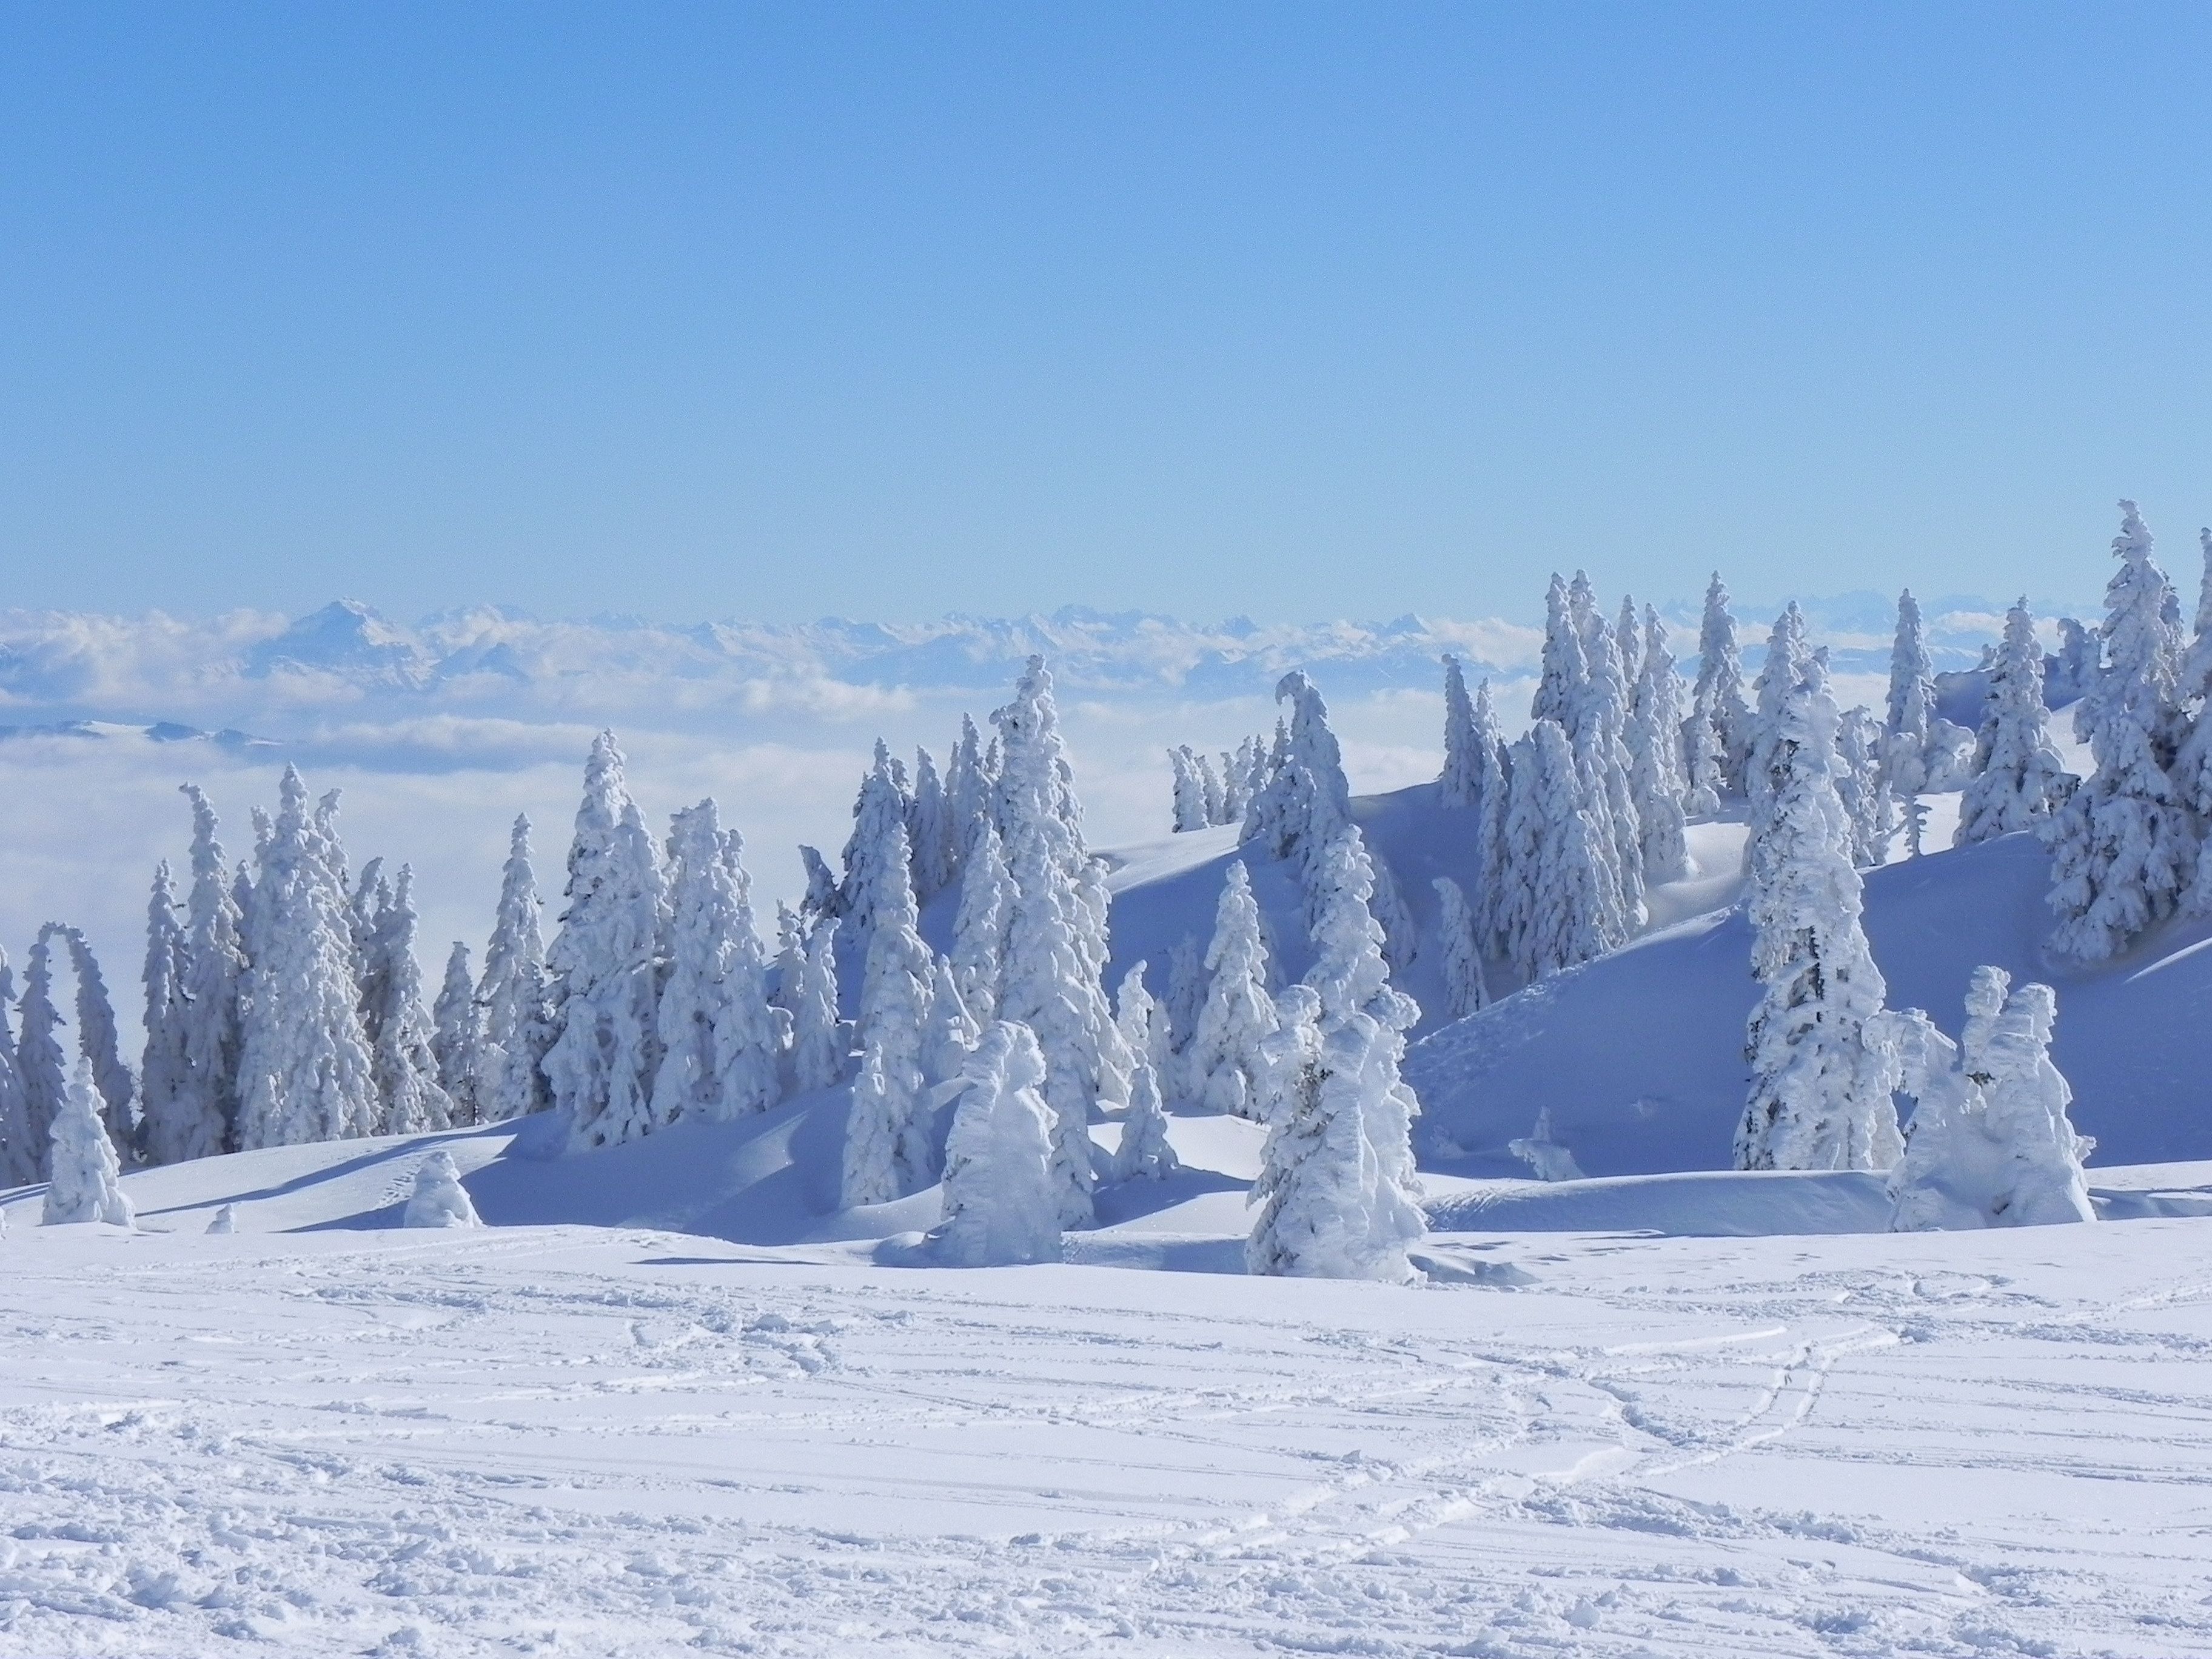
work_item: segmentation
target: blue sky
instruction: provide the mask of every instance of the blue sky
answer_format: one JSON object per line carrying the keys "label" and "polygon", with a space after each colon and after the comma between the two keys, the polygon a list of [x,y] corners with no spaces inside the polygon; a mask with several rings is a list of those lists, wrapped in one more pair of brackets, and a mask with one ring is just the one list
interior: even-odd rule
{"label": "blue sky", "polygon": [[892,617],[1089,605],[1207,616],[1535,615],[1549,568],[1585,564],[1606,589],[1684,596],[1717,563],[1747,597],[1871,586],[2081,597],[2100,586],[2117,495],[2136,494],[2192,591],[2196,526],[2212,512],[2212,9],[2148,6],[720,5],[22,3],[0,16],[0,605],[301,609],[346,592],[402,615],[490,599],[554,614]]}

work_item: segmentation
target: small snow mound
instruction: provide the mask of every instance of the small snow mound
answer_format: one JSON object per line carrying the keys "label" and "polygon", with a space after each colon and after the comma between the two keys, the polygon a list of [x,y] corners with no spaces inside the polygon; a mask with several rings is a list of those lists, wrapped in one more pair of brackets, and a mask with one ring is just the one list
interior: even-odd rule
{"label": "small snow mound", "polygon": [[441,1148],[426,1158],[416,1172],[413,1192],[406,1205],[402,1225],[410,1228],[474,1228],[483,1225],[459,1178],[459,1172],[450,1152]]}
{"label": "small snow mound", "polygon": [[225,1204],[219,1208],[205,1230],[209,1235],[225,1235],[235,1233],[235,1205]]}

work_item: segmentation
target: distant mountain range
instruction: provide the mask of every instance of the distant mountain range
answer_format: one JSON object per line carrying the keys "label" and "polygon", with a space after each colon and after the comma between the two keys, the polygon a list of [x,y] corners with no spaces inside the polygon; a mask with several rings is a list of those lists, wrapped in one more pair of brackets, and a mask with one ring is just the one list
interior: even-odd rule
{"label": "distant mountain range", "polygon": [[[1012,619],[952,616],[919,624],[826,619],[802,625],[732,622],[675,625],[618,617],[548,622],[506,607],[446,611],[407,626],[354,600],[339,600],[301,617],[241,611],[205,621],[58,612],[0,611],[0,710],[33,724],[189,720],[275,731],[356,716],[382,720],[439,712],[487,719],[583,720],[641,714],[722,718],[747,712],[833,718],[865,714],[885,696],[998,692],[1030,654],[1043,653],[1070,693],[1213,699],[1267,696],[1283,672],[1305,666],[1337,696],[1437,686],[1439,655],[1454,652],[1475,672],[1517,678],[1537,663],[1541,630],[1528,623],[1403,617],[1387,623],[1261,623],[1244,617],[1199,625],[1155,614],[1071,609]],[[1857,592],[1801,604],[1844,674],[1886,670],[1893,599]],[[1948,597],[1926,604],[1930,645],[1939,669],[1972,667],[2000,626],[2002,607],[1973,597]],[[1676,652],[1693,667],[1695,611],[1670,606]],[[1738,610],[1745,653],[1755,663],[1767,626],[1757,610]]]}

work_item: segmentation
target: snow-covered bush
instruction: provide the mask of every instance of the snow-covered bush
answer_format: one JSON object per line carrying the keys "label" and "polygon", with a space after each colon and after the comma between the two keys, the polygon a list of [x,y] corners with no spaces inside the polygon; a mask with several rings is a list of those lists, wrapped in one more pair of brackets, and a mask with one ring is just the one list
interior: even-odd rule
{"label": "snow-covered bush", "polygon": [[134,1208],[119,1185],[120,1166],[113,1145],[98,1111],[90,1060],[81,1056],[72,1072],[63,1107],[52,1127],[51,1173],[41,1218],[48,1225],[99,1222],[128,1228],[135,1225]]}
{"label": "snow-covered bush", "polygon": [[483,1224],[461,1181],[451,1152],[441,1148],[433,1151],[416,1169],[411,1191],[403,1213],[402,1225],[410,1228],[476,1228]]}
{"label": "snow-covered bush", "polygon": [[957,1083],[943,1183],[944,1219],[929,1236],[928,1247],[937,1259],[951,1266],[976,1267],[1059,1261],[1062,1246],[1060,1184],[1054,1167],[1052,1114],[1038,1091],[1045,1075],[1045,1060],[1027,1026],[1002,1019],[987,1030]]}

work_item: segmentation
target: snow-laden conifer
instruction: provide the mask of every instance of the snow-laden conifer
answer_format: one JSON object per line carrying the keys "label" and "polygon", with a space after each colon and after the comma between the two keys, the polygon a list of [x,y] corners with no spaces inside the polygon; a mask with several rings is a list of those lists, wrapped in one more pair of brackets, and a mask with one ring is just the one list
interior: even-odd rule
{"label": "snow-laden conifer", "polygon": [[1680,726],[1685,775],[1684,809],[1690,817],[1708,817],[1718,813],[1721,793],[1727,788],[1726,755],[1710,705],[1711,692],[1698,692],[1693,696],[1692,710]]}
{"label": "snow-laden conifer", "polygon": [[157,1164],[174,1164],[222,1152],[221,1119],[202,1117],[189,1084],[187,985],[191,966],[167,860],[157,866],[149,903],[147,950],[143,975],[146,1000],[145,1040],[141,1066],[142,1147],[146,1161]]}
{"label": "snow-laden conifer", "polygon": [[1433,880],[1441,903],[1438,926],[1443,948],[1443,969],[1450,1018],[1463,1018],[1487,1006],[1489,999],[1474,916],[1462,889],[1454,878],[1440,876]]}
{"label": "snow-laden conifer", "polygon": [[1880,1021],[1887,988],[1862,930],[1862,882],[1851,859],[1850,829],[1834,786],[1836,716],[1823,655],[1805,656],[1802,677],[1780,696],[1762,738],[1767,823],[1753,848],[1747,908],[1754,934],[1753,969],[1765,992],[1748,1024],[1747,1053],[1754,1078],[1735,1148],[1736,1167],[1747,1170],[1887,1170],[1902,1148],[1893,1101],[1898,1061]]}
{"label": "snow-laden conifer", "polygon": [[1211,981],[1187,1061],[1190,1103],[1202,1109],[1256,1119],[1261,1111],[1260,1083],[1264,1064],[1261,1047],[1275,1028],[1275,1012],[1268,990],[1267,954],[1261,930],[1261,916],[1244,866],[1240,860],[1231,863],[1217,907],[1215,930],[1205,959]]}
{"label": "snow-laden conifer", "polygon": [[1967,995],[1969,1018],[1960,1042],[1954,1045],[1917,1009],[1889,1017],[1902,1063],[1901,1091],[1917,1101],[1905,1152],[1890,1180],[1893,1231],[1921,1231],[2058,1224],[2095,1219],[2081,1164],[2093,1143],[2075,1133],[2066,1112],[2071,1091],[2048,1056],[2056,998],[2048,986],[2026,985],[2011,990],[2002,970],[1984,966],[1975,970]]}
{"label": "snow-laden conifer", "polygon": [[954,745],[945,776],[946,833],[950,859],[947,882],[960,878],[980,826],[991,817],[992,779],[985,771],[979,733],[972,718],[963,714],[960,736]]}
{"label": "snow-laden conifer", "polygon": [[943,1221],[928,1237],[931,1252],[947,1266],[977,1267],[1059,1261],[1062,1246],[1060,1184],[1054,1167],[1053,1113],[1040,1091],[1048,1065],[1031,1032],[1017,1022],[998,1021],[987,1029],[956,1087],[943,1185]]}
{"label": "snow-laden conifer", "polygon": [[1812,655],[1802,615],[1793,599],[1778,617],[1770,635],[1765,660],[1753,684],[1756,707],[1750,719],[1741,786],[1749,803],[1748,830],[1745,851],[1745,868],[1748,870],[1753,846],[1765,830],[1770,813],[1775,754],[1781,743],[1784,707],[1806,677]]}
{"label": "snow-laden conifer", "polygon": [[2008,613],[2005,632],[1992,665],[1971,780],[1964,790],[1953,845],[1965,846],[2037,826],[2062,805],[2075,786],[2048,732],[2042,652],[2036,641],[2027,601],[2023,597]]}
{"label": "snow-laden conifer", "polygon": [[1499,735],[1486,679],[1478,689],[1475,714],[1478,730],[1488,733],[1487,749],[1492,759],[1485,775],[1475,832],[1476,887],[1471,896],[1478,946],[1486,954],[1510,955],[1506,943],[1510,896],[1516,877],[1510,862],[1507,828],[1512,798],[1512,750]]}
{"label": "snow-laden conifer", "polygon": [[1115,1152],[1111,1178],[1117,1182],[1140,1179],[1165,1180],[1181,1166],[1169,1139],[1168,1126],[1156,1068],[1148,1058],[1139,1055],[1132,1067],[1130,1099],[1121,1124],[1121,1137]]}
{"label": "snow-laden conifer", "polygon": [[434,1025],[422,999],[420,967],[415,951],[419,921],[412,901],[412,866],[403,863],[377,920],[368,953],[375,966],[372,980],[381,1000],[374,1021],[377,1035],[372,1052],[373,1068],[382,1111],[381,1133],[406,1134],[453,1127],[453,1103],[439,1082],[439,1062],[434,1044]]}
{"label": "snow-laden conifer", "polygon": [[571,1143],[579,1150],[617,1144],[651,1132],[652,1091],[659,1065],[657,951],[662,923],[663,877],[657,848],[625,786],[623,757],[611,732],[602,732],[593,742],[568,866],[567,906],[547,961],[559,987],[560,1030],[543,1063],[555,1104],[570,1114]]}
{"label": "snow-laden conifer", "polygon": [[996,827],[988,817],[975,821],[975,842],[971,845],[963,871],[951,957],[954,975],[963,1005],[979,1022],[988,1023],[997,1017],[1008,926],[1014,898],[1012,880]]}
{"label": "snow-laden conifer", "polygon": [[911,1103],[911,1091],[895,1083],[880,1044],[864,1041],[860,1064],[851,1089],[842,1149],[840,1206],[848,1208],[886,1203],[902,1196],[903,1186],[899,1170],[898,1143]]}
{"label": "snow-laden conifer", "polygon": [[1890,669],[1885,721],[1890,770],[1896,789],[1905,795],[1929,787],[1928,746],[1935,711],[1934,671],[1927,649],[1921,610],[1909,588],[1900,593]]}
{"label": "snow-laden conifer", "polygon": [[1620,656],[1610,627],[1593,606],[1584,631],[1589,678],[1578,725],[1570,732],[1578,760],[1589,774],[1590,804],[1602,803],[1602,821],[1608,837],[1607,850],[1626,931],[1640,927],[1646,917],[1641,822],[1634,798],[1632,755],[1626,738],[1632,711],[1632,695],[1622,676]]}
{"label": "snow-laden conifer", "polygon": [[1869,868],[1883,864],[1894,826],[1894,805],[1889,791],[1887,728],[1869,710],[1858,706],[1839,716],[1836,745],[1838,763],[1835,783],[1850,830],[1852,860],[1860,868]]}
{"label": "snow-laden conifer", "polygon": [[1203,787],[1191,748],[1186,744],[1168,749],[1172,774],[1173,805],[1172,830],[1176,833],[1188,833],[1207,827],[1210,823]]}
{"label": "snow-laden conifer", "polygon": [[1407,1249],[1425,1234],[1411,1146],[1411,1124],[1419,1105],[1398,1074],[1406,1031],[1419,1018],[1418,1007],[1390,986],[1380,928],[1367,906],[1371,871],[1358,830],[1347,828],[1333,846],[1325,865],[1334,896],[1316,941],[1317,957],[1304,985],[1312,996],[1294,998],[1290,1026],[1277,1042],[1277,1054],[1291,1076],[1270,1088],[1277,1101],[1252,1199],[1261,1208],[1246,1249],[1248,1268],[1256,1273],[1407,1280],[1414,1276]]}
{"label": "snow-laden conifer", "polygon": [[652,1094],[652,1116],[658,1126],[684,1117],[715,1118],[722,1116],[724,1090],[720,1063],[720,1030],[734,1014],[731,999],[741,988],[758,996],[757,983],[742,988],[732,983],[732,969],[738,951],[738,900],[714,801],[710,799],[674,814],[667,846],[667,925],[657,1019],[660,1057]]}
{"label": "snow-laden conifer", "polygon": [[848,1038],[838,1013],[834,926],[818,922],[807,939],[802,972],[790,1011],[793,1028],[790,1048],[793,1090],[803,1094],[830,1087],[842,1078],[848,1055]]}
{"label": "snow-laden conifer", "polygon": [[720,857],[728,902],[728,948],[722,962],[721,994],[714,1021],[719,1095],[712,1114],[726,1121],[766,1112],[782,1097],[781,1063],[790,1039],[790,1022],[771,1004],[769,982],[769,966],[756,922],[750,875],[744,865],[744,838],[734,827],[720,833]]}
{"label": "snow-laden conifer", "polygon": [[1717,572],[1713,574],[1705,595],[1699,638],[1699,666],[1692,704],[1698,716],[1705,721],[1721,755],[1724,787],[1741,791],[1744,763],[1749,750],[1752,713],[1745,696],[1741,660],[1727,590]]}
{"label": "snow-laden conifer", "polygon": [[527,816],[518,816],[513,826],[494,928],[485,951],[483,973],[477,994],[483,1010],[483,1033],[477,1061],[477,1099],[481,1116],[487,1121],[505,1121],[544,1109],[551,1100],[543,1064],[555,1032]]}
{"label": "snow-laden conifer", "polygon": [[306,789],[295,769],[288,766],[280,784],[280,806],[261,853],[252,904],[240,1066],[240,1146],[245,1150],[375,1133],[380,1114],[372,1060],[362,1024],[349,900],[328,853],[326,838],[309,816]]}
{"label": "snow-laden conifer", "polygon": [[1444,767],[1439,779],[1438,803],[1448,807],[1480,807],[1484,757],[1474,708],[1457,657],[1447,653],[1443,659],[1444,669]]}
{"label": "snow-laden conifer", "polygon": [[15,1036],[9,1023],[9,1012],[15,1004],[13,974],[3,951],[0,951],[0,1188],[30,1184],[40,1178],[44,1147],[32,1140],[28,1116],[28,1107]]}
{"label": "snow-laden conifer", "polygon": [[918,748],[908,829],[912,862],[912,878],[918,902],[926,903],[950,883],[957,860],[952,839],[955,827],[950,802],[931,754],[927,748]]}
{"label": "snow-laden conifer", "polygon": [[1169,1060],[1159,1069],[1163,1094],[1171,1104],[1188,1105],[1193,1097],[1188,1078],[1188,1060],[1206,1000],[1207,982],[1204,963],[1205,951],[1195,935],[1187,935],[1170,948],[1166,994],[1159,1010],[1166,1030]]}
{"label": "snow-laden conifer", "polygon": [[1248,738],[1237,754],[1224,750],[1221,756],[1222,809],[1217,823],[1223,825],[1242,825],[1248,809],[1249,799],[1249,742]]}
{"label": "snow-laden conifer", "polygon": [[1547,593],[1545,635],[1541,650],[1540,677],[1532,701],[1531,720],[1552,720],[1571,737],[1577,727],[1586,700],[1588,666],[1581,631],[1573,613],[1572,599],[1566,580],[1553,571]]}
{"label": "snow-laden conifer", "polygon": [[467,945],[456,939],[449,952],[441,988],[432,1008],[432,1047],[437,1066],[438,1081],[451,1103],[453,1121],[457,1125],[471,1125],[481,1121],[477,1090],[483,1031],[483,1009],[477,1002]]}
{"label": "snow-laden conifer", "polygon": [[1132,1058],[1145,1060],[1158,1072],[1164,1068],[1173,1050],[1169,1019],[1164,1007],[1152,995],[1145,981],[1149,963],[1140,960],[1128,969],[1115,992],[1115,1021]]}
{"label": "snow-laden conifer", "polygon": [[403,1212],[402,1225],[408,1228],[471,1229],[483,1224],[464,1186],[451,1152],[443,1147],[434,1150],[417,1165],[409,1198]]}
{"label": "snow-laden conifer", "polygon": [[932,1111],[927,1103],[935,1091],[958,1078],[981,1037],[981,1024],[971,1015],[959,993],[948,957],[935,958],[930,990],[929,1011],[921,1045],[921,1067],[925,1094],[915,1114],[918,1134],[927,1130]]}
{"label": "snow-laden conifer", "polygon": [[[883,884],[875,896],[875,915],[859,1001],[856,1036],[866,1057],[860,1085],[856,1085],[855,1121],[862,1116],[857,1092],[863,1087],[880,1092],[870,1110],[886,1120],[892,1145],[890,1176],[894,1197],[918,1190],[934,1180],[933,1155],[923,1102],[925,1057],[935,963],[918,932],[918,911],[904,878],[906,858],[902,825],[894,822],[885,828],[891,844],[884,850]],[[849,1152],[846,1165],[848,1174],[856,1166]],[[881,1199],[860,1199],[848,1202],[879,1202]]]}
{"label": "snow-laden conifer", "polygon": [[875,745],[872,769],[864,779],[854,811],[854,824],[843,852],[844,875],[840,891],[840,954],[865,963],[879,912],[896,903],[896,894],[902,891],[912,900],[911,868],[905,864],[895,873],[887,862],[895,853],[902,858],[911,857],[905,830],[908,805],[886,744],[879,738]]}
{"label": "snow-laden conifer", "polygon": [[128,1228],[135,1226],[135,1209],[119,1185],[120,1165],[107,1127],[103,1123],[94,1093],[92,1061],[81,1055],[71,1074],[62,1107],[52,1122],[49,1183],[41,1213],[44,1225],[100,1223]]}
{"label": "snow-laden conifer", "polygon": [[1193,753],[1193,764],[1198,775],[1203,811],[1207,828],[1223,822],[1224,805],[1220,781],[1209,757],[1201,750]]}
{"label": "snow-laden conifer", "polygon": [[191,803],[194,821],[186,923],[186,974],[183,1011],[185,1071],[179,1093],[178,1121],[199,1125],[183,1138],[190,1145],[211,1145],[215,1152],[234,1149],[240,1088],[239,1068],[241,1042],[240,997],[246,970],[242,921],[234,885],[227,879],[216,813],[198,785],[180,786]]}
{"label": "snow-laden conifer", "polygon": [[27,957],[24,988],[18,1007],[20,1021],[16,1054],[24,1096],[22,1121],[24,1154],[33,1170],[27,1180],[41,1179],[49,1165],[53,1126],[67,1103],[70,1064],[58,1033],[64,1022],[53,999],[52,951],[53,939],[64,933],[60,923],[42,925]]}
{"label": "snow-laden conifer", "polygon": [[2164,612],[2171,589],[2154,558],[2151,538],[2131,502],[2123,502],[2124,526],[2112,547],[2121,564],[2106,588],[2107,612],[2102,632],[2105,668],[2075,712],[2076,732],[2091,744],[2096,769],[2039,830],[2052,855],[2049,904],[2058,918],[2047,948],[2058,959],[2086,963],[2107,959],[2175,909],[2190,881],[2196,854],[2194,829],[2186,804],[2166,770],[2176,720],[2177,636]]}
{"label": "snow-laden conifer", "polygon": [[1683,800],[1685,791],[1680,760],[1680,682],[1667,645],[1667,633],[1656,611],[1647,607],[1638,652],[1638,672],[1626,741],[1629,757],[1628,785],[1640,835],[1644,879],[1652,884],[1678,880],[1689,873]]}
{"label": "snow-laden conifer", "polygon": [[118,1154],[126,1164],[136,1159],[137,1145],[137,1080],[122,1057],[118,1024],[103,974],[86,935],[76,927],[60,930],[68,943],[76,984],[76,1000],[80,1052],[88,1061],[104,1122]]}

